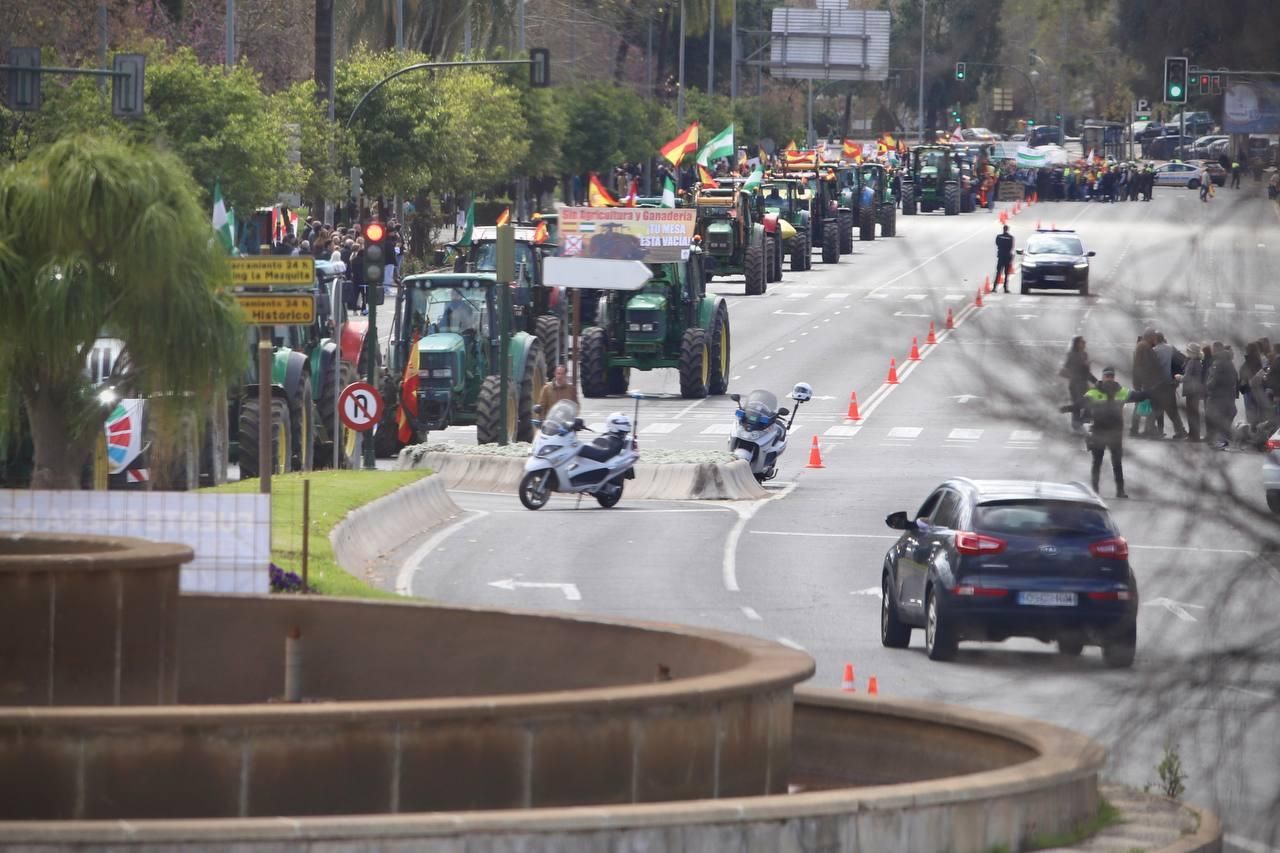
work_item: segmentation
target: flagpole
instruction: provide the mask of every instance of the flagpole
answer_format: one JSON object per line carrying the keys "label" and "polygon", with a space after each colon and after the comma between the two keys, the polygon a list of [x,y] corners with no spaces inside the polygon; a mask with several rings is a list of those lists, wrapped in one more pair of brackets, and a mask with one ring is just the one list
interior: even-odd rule
{"label": "flagpole", "polygon": [[685,12],[686,0],[680,0],[680,8],[679,25],[680,29],[679,40],[677,118],[677,125],[683,125],[685,112]]}
{"label": "flagpole", "polygon": [[708,32],[708,56],[707,95],[714,95],[715,32],[716,0],[710,0],[710,12]]}

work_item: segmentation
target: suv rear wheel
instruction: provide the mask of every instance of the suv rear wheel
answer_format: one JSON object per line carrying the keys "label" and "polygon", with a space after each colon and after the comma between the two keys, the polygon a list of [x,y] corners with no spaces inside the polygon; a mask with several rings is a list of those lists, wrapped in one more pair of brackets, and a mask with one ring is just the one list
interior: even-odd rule
{"label": "suv rear wheel", "polygon": [[958,640],[934,589],[930,587],[926,594],[926,622],[925,633],[926,649],[929,659],[936,661],[949,661],[955,658],[958,646]]}
{"label": "suv rear wheel", "polygon": [[1132,666],[1135,658],[1137,636],[1136,619],[1129,619],[1115,630],[1103,643],[1102,648],[1104,661],[1109,668],[1127,668]]}

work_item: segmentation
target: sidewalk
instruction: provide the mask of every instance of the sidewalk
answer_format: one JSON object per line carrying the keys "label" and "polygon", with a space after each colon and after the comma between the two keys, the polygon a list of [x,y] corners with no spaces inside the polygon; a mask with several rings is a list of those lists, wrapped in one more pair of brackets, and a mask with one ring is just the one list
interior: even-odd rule
{"label": "sidewalk", "polygon": [[1222,833],[1220,822],[1209,813],[1160,796],[1121,786],[1101,784],[1100,793],[1121,815],[1121,819],[1088,839],[1067,847],[1044,848],[1049,853],[1134,853],[1138,851],[1160,851],[1164,853],[1196,853],[1200,851],[1221,851]]}

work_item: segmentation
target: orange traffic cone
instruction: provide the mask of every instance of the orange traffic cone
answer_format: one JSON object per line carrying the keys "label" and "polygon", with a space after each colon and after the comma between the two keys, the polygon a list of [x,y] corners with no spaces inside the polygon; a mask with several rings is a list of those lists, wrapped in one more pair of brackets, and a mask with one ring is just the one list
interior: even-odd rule
{"label": "orange traffic cone", "polygon": [[992,293],[992,288],[991,283],[989,277],[984,277],[984,282],[982,288],[982,293]]}
{"label": "orange traffic cone", "polygon": [[878,695],[878,685],[876,676],[871,676],[868,682],[868,687],[867,689],[868,695]]}
{"label": "orange traffic cone", "polygon": [[1041,220],[1039,218],[1037,219],[1036,228],[1038,230],[1040,230],[1042,226],[1041,224]]}
{"label": "orange traffic cone", "polygon": [[854,670],[852,664],[846,663],[844,667],[841,690],[845,692],[856,692],[854,680]]}
{"label": "orange traffic cone", "polygon": [[920,361],[920,355],[918,345],[918,337],[913,337],[908,359],[912,361]]}
{"label": "orange traffic cone", "polygon": [[926,345],[933,345],[937,344],[937,340],[935,330],[935,325],[933,321],[930,321],[928,333],[926,341]]}
{"label": "orange traffic cone", "polygon": [[847,415],[847,420],[857,421],[861,420],[858,407],[856,392],[851,392],[850,400]]}
{"label": "orange traffic cone", "polygon": [[983,294],[981,289],[979,289],[976,296],[975,305],[979,308],[983,307]]}
{"label": "orange traffic cone", "polygon": [[807,468],[824,468],[821,456],[819,441],[815,434],[812,439],[810,455]]}
{"label": "orange traffic cone", "polygon": [[949,306],[947,313],[945,324],[945,328],[952,331],[955,327],[953,313],[951,308]]}
{"label": "orange traffic cone", "polygon": [[895,385],[899,383],[896,367],[896,359],[892,358],[890,364],[886,381],[887,384]]}

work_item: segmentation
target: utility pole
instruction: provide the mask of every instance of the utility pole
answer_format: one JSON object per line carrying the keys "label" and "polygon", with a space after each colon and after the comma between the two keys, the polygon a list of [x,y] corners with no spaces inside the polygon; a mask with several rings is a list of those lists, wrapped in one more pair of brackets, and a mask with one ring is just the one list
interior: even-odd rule
{"label": "utility pole", "polygon": [[707,94],[712,95],[714,91],[715,36],[716,0],[710,0],[710,12],[708,32],[708,61]]}
{"label": "utility pole", "polygon": [[731,34],[731,59],[730,92],[731,105],[738,95],[738,58],[739,54],[737,20],[737,0],[731,0],[732,5]]}
{"label": "utility pole", "polygon": [[[108,38],[108,12],[106,0],[100,0],[98,11],[99,39],[99,68],[107,68]],[[100,91],[106,93],[106,78],[99,77],[98,83]]]}
{"label": "utility pole", "polygon": [[235,0],[226,0],[226,28],[225,66],[228,68],[234,67],[236,58],[235,51]]}
{"label": "utility pole", "polygon": [[925,70],[925,0],[921,0],[921,19],[920,23],[921,33],[920,62],[918,88],[918,123],[920,144],[925,144],[924,131],[924,100]]}
{"label": "utility pole", "polygon": [[679,37],[677,117],[677,124],[683,127],[685,114],[685,12],[686,0],[680,0],[680,11],[679,22],[680,30]]}

